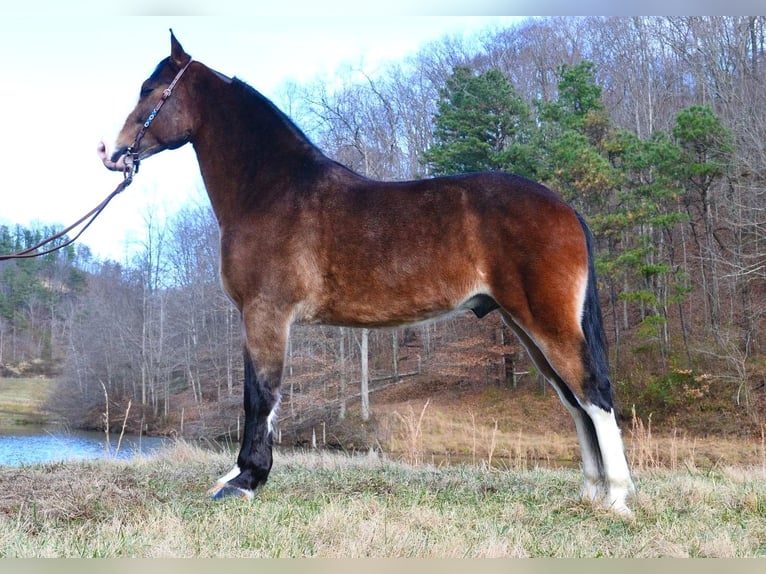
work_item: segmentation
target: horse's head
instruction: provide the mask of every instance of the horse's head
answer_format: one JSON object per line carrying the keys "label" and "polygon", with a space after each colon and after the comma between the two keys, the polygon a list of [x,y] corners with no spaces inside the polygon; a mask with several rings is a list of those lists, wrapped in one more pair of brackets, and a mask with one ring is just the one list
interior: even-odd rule
{"label": "horse's head", "polygon": [[127,118],[116,140],[114,151],[109,153],[103,141],[99,144],[98,152],[105,166],[110,170],[125,171],[129,162],[137,162],[166,149],[174,149],[188,142],[192,136],[196,122],[192,106],[186,104],[190,95],[188,76],[180,81],[191,61],[191,57],[185,52],[171,31],[171,55],[160,63],[150,77],[142,84],[138,103]]}

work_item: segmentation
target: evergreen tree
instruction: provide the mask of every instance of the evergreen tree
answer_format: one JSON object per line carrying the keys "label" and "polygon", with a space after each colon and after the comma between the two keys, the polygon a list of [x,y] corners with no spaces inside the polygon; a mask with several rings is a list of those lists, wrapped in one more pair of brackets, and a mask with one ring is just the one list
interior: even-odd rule
{"label": "evergreen tree", "polygon": [[[52,360],[60,358],[64,341],[60,326],[65,320],[64,302],[72,299],[84,289],[85,274],[75,266],[76,252],[73,246],[68,246],[58,251],[35,258],[12,260],[0,263],[0,327],[14,333],[13,337],[2,339],[2,344],[10,349],[0,349],[0,354],[7,362],[16,363],[41,359],[50,365]],[[56,227],[27,228],[17,225],[12,229],[7,226],[0,226],[0,253],[11,253],[26,249],[58,231]],[[55,241],[54,245],[66,242],[69,238],[65,236]]]}
{"label": "evergreen tree", "polygon": [[494,69],[477,75],[470,67],[455,67],[442,92],[435,118],[434,143],[424,154],[424,160],[433,175],[441,175],[490,170],[504,170],[527,176],[533,176],[535,171],[533,149],[530,140],[530,108],[516,92],[506,77],[499,71]]}
{"label": "evergreen tree", "polygon": [[596,84],[594,64],[584,61],[574,66],[562,65],[559,70],[558,99],[540,104],[540,124],[539,143],[545,166],[540,175],[545,182],[586,213],[599,213],[608,210],[607,201],[610,193],[618,184],[618,174],[610,163],[610,155],[614,134],[601,99],[601,88]]}
{"label": "evergreen tree", "polygon": [[725,174],[733,152],[730,131],[724,127],[720,119],[709,106],[695,105],[678,112],[672,133],[680,147],[680,161],[677,168],[678,176],[685,190],[684,201],[691,223],[691,228],[700,252],[702,285],[706,298],[708,315],[713,335],[719,346],[723,343],[720,332],[720,293],[718,265],[719,249],[715,233],[714,213],[715,207],[714,183]]}
{"label": "evergreen tree", "polygon": [[687,361],[691,362],[688,344],[688,332],[684,310],[681,304],[685,295],[689,292],[688,275],[676,250],[679,243],[680,227],[687,219],[679,202],[682,192],[677,177],[677,169],[680,159],[680,150],[667,133],[658,132],[646,140],[640,140],[635,134],[624,132],[620,136],[625,148],[620,161],[623,183],[614,219],[619,222],[611,232],[619,232],[620,255],[613,261],[626,277],[625,286],[621,298],[638,306],[640,315],[639,334],[657,341],[664,367],[667,368],[672,349],[668,318],[670,307],[677,303]]}

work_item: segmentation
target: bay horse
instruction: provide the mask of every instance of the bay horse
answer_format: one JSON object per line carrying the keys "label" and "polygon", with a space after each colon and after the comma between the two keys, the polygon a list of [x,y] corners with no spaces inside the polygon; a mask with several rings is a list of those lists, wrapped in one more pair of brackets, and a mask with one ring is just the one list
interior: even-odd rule
{"label": "bay horse", "polygon": [[278,406],[286,345],[293,322],[355,327],[394,327],[436,318],[447,313],[470,310],[480,318],[496,309],[514,332],[573,417],[582,454],[583,498],[623,514],[631,514],[625,499],[634,489],[614,412],[605,338],[594,270],[592,237],[583,218],[556,194],[540,184],[507,173],[491,172],[400,182],[373,181],[326,157],[283,112],[255,89],[191,59],[171,31],[171,52],[142,85],[137,105],[125,121],[111,154],[102,141],[97,151],[106,167],[120,172],[161,151],[192,143],[220,230],[220,267],[223,288],[240,311],[244,329],[244,433],[235,466],[208,491],[215,498],[232,495],[250,498],[266,481],[272,466],[272,421]]}

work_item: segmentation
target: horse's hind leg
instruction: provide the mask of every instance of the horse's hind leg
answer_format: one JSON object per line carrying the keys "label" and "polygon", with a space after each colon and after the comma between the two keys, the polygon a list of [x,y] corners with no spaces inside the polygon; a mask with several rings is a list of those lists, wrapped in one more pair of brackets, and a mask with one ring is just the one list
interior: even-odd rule
{"label": "horse's hind leg", "polygon": [[628,515],[632,513],[625,503],[628,495],[635,491],[625,456],[620,430],[617,424],[613,407],[607,410],[602,407],[587,402],[583,407],[593,423],[600,447],[607,488],[607,496],[604,502],[604,506],[613,510],[618,513]]}
{"label": "horse's hind leg", "polygon": [[[577,389],[577,401],[581,406],[579,413],[592,438],[594,432],[601,464],[601,472],[607,492],[603,505],[618,513],[627,515],[631,513],[626,504],[626,498],[634,489],[624,452],[621,435],[614,413],[611,384],[608,378],[593,366],[586,342],[579,338],[579,351],[567,353],[567,345],[562,346],[560,341],[547,341],[545,355],[556,373],[560,385],[566,386],[571,381],[571,386]],[[597,488],[589,493],[587,482],[585,496],[594,499],[600,494]],[[573,372],[566,369],[572,365],[577,365]]]}
{"label": "horse's hind leg", "polygon": [[[568,309],[565,304],[554,305],[542,298],[547,295],[541,290],[536,290],[527,306],[517,306],[516,313],[505,312],[504,316],[523,341],[532,358],[557,391],[562,401],[574,418],[582,453],[584,477],[583,497],[590,500],[601,498],[602,488],[607,487],[605,505],[620,514],[631,514],[625,502],[633,487],[624,453],[622,441],[614,414],[611,385],[605,365],[599,365],[605,361],[605,349],[598,347],[601,357],[593,357],[596,347],[588,342],[578,318],[593,310],[583,313],[578,309],[577,298],[572,298],[569,304],[572,308]],[[537,309],[534,317],[530,309]],[[600,340],[596,345],[604,345]]]}
{"label": "horse's hind leg", "polygon": [[275,313],[261,312],[255,309],[246,309],[243,314],[246,334],[246,344],[244,352],[244,399],[245,421],[241,448],[235,465],[230,472],[220,478],[208,492],[216,499],[226,496],[241,496],[252,498],[256,489],[266,482],[272,466],[272,424],[278,405],[285,349],[290,321],[274,321]]}
{"label": "horse's hind leg", "polygon": [[602,498],[606,479],[604,471],[597,433],[591,418],[585,411],[577,398],[571,390],[561,379],[537,344],[513,318],[508,312],[501,311],[504,320],[514,331],[517,335],[535,364],[550,383],[573,418],[580,446],[584,478],[582,493],[583,498],[593,503]]}

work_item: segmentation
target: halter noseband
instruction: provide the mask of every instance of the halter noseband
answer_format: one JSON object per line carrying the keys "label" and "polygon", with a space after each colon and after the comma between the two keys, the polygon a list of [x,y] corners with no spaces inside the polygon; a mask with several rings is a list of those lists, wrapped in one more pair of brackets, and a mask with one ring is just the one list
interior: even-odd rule
{"label": "halter noseband", "polygon": [[140,143],[146,132],[158,114],[163,105],[171,95],[175,86],[192,62],[192,57],[179,71],[169,85],[163,92],[161,99],[153,109],[137,134],[132,145],[127,148],[126,153],[126,178],[132,178],[132,173],[138,173],[140,160],[138,150]]}

